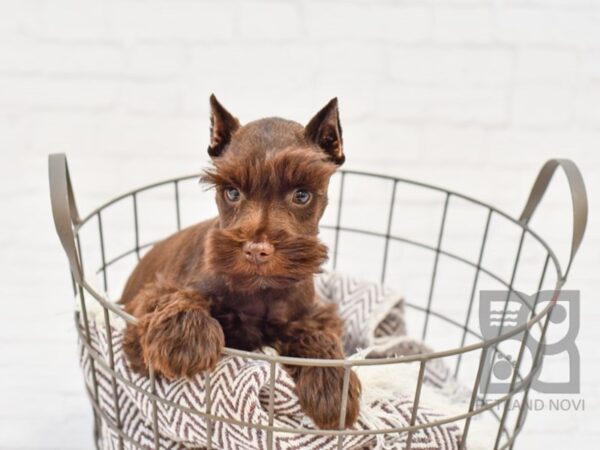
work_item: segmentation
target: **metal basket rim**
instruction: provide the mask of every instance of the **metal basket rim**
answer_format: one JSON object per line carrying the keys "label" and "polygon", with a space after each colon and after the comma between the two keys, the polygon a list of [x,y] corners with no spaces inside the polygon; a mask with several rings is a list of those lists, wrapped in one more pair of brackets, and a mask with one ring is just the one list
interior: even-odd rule
{"label": "metal basket rim", "polygon": [[[407,178],[350,169],[339,169],[340,176],[353,175],[385,179],[393,182],[413,185],[429,189],[462,199],[482,207],[497,214],[518,226],[526,233],[530,234],[546,251],[549,258],[553,261],[557,277],[552,300],[538,313],[533,316],[525,323],[507,332],[502,333],[493,339],[483,340],[477,343],[425,354],[384,358],[363,359],[324,359],[289,357],[250,352],[224,347],[223,354],[229,356],[235,356],[297,366],[346,367],[393,364],[398,363],[420,362],[462,354],[493,346],[525,331],[530,329],[551,311],[565,281],[560,263],[554,252],[545,240],[529,227],[528,223],[515,218],[504,211],[489,204],[470,196],[432,184]],[[142,186],[119,195],[101,204],[76,223],[73,231],[77,239],[81,228],[93,218],[110,206],[122,200],[148,190],[165,185],[181,182],[201,177],[199,173],[174,177]],[[83,273],[81,286],[102,305],[116,314],[128,323],[136,323],[136,318],[130,315],[101,294],[86,281]]]}

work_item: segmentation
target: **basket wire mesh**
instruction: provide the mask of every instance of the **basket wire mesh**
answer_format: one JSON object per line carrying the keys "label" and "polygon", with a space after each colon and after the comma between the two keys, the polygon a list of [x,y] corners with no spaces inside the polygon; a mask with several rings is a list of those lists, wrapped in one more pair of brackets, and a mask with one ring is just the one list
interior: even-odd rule
{"label": "basket wire mesh", "polygon": [[[108,298],[111,285],[110,270],[129,257],[134,265],[158,239],[144,241],[141,236],[140,196],[162,189],[162,202],[170,208],[176,230],[182,229],[182,185],[198,180],[198,175],[185,176],[156,183],[128,192],[100,206],[83,218],[78,214],[65,155],[54,154],[49,157],[50,188],[53,214],[57,232],[69,260],[74,292],[81,306],[75,317],[80,340],[88,352],[92,383],[85,384],[94,410],[96,446],[100,445],[99,429],[102,424],[117,434],[119,448],[144,448],[123,431],[117,392],[119,382],[140,391],[151,400],[154,449],[161,448],[156,405],[163,403],[204,419],[207,424],[207,449],[214,448],[212,433],[214,422],[219,421],[264,430],[267,434],[267,449],[273,449],[273,433],[280,432],[336,436],[339,450],[343,448],[345,436],[356,434],[383,434],[406,433],[406,448],[411,449],[414,434],[421,429],[451,423],[462,423],[461,449],[466,447],[473,417],[489,413],[497,422],[497,430],[490,445],[494,450],[512,448],[524,425],[531,385],[542,364],[544,344],[552,311],[584,234],[587,218],[587,198],[581,174],[570,160],[549,160],[540,171],[521,216],[516,219],[496,208],[468,196],[427,184],[401,178],[348,170],[340,170],[330,189],[337,191],[337,198],[330,207],[332,211],[321,227],[331,247],[329,269],[338,269],[342,260],[347,235],[361,236],[379,244],[380,256],[377,279],[382,283],[400,282],[400,287],[408,278],[391,263],[398,246],[416,249],[431,256],[423,267],[429,266],[429,275],[419,266],[420,276],[415,277],[422,289],[424,304],[406,301],[406,307],[422,316],[421,339],[428,340],[435,320],[435,327],[450,326],[458,332],[457,346],[431,353],[384,358],[335,360],[294,358],[247,352],[229,348],[223,350],[224,355],[267,361],[270,367],[268,423],[251,423],[213,414],[211,407],[211,373],[204,373],[208,401],[203,412],[172,403],[156,394],[156,374],[150,369],[150,391],[138,387],[116,372],[112,343],[111,312],[131,324],[137,321]],[[417,364],[419,368],[409,426],[371,430],[345,429],[345,422],[350,371],[353,367],[390,364]],[[274,425],[275,365],[339,367],[344,369],[343,393],[338,430],[294,429]],[[558,166],[567,174],[573,205],[573,233],[569,259],[564,273],[555,254],[545,241],[529,227],[529,222]],[[529,312],[528,321],[513,329],[503,330],[502,324],[496,337],[486,339],[473,325],[477,307],[477,294],[482,288],[484,278],[508,291],[502,317],[507,314],[509,294],[528,290],[538,292],[548,285],[554,293],[551,301],[539,306],[537,295],[532,306],[522,299]],[[453,361],[453,375],[470,381],[471,391],[467,410],[460,414],[421,424],[417,420],[426,365],[433,360]],[[441,213],[438,222],[428,217],[427,222],[416,226],[436,230],[429,243],[396,231],[401,186],[441,196]],[[480,212],[483,219],[483,231],[473,241],[473,258],[449,249],[449,219],[456,201]],[[498,274],[486,260],[494,221],[499,219],[515,227],[517,245],[508,276]],[[105,217],[117,205],[123,205],[132,219],[133,239],[125,244],[127,248],[109,257],[106,246],[107,240]],[[443,272],[454,278],[453,272],[442,269],[449,260],[472,270],[470,279],[459,278],[458,283],[466,287],[466,308],[459,313],[443,309],[457,303],[438,300],[443,290],[440,285]],[[386,204],[352,206],[345,201],[348,183],[360,180],[361,186],[370,181],[381,184],[390,195]],[[89,301],[98,303],[102,307],[109,350],[108,359],[104,358],[90,346]],[[492,371],[486,369],[489,358],[493,361],[499,357],[513,361],[514,369],[506,394],[490,395]],[[110,418],[99,406],[96,365],[110,374],[116,417]],[[99,267],[88,268],[83,239],[85,232],[97,239],[97,245],[90,244],[99,254]],[[374,231],[368,208],[384,211],[381,229]],[[526,288],[517,284],[519,264],[525,264],[528,278],[535,281]],[[534,338],[540,343],[528,364],[523,365],[529,338]],[[347,209],[353,209],[356,217],[366,218],[366,224],[356,225],[347,220]],[[532,241],[538,248],[533,257],[524,257],[524,249]],[[367,255],[370,245],[353,244],[359,255]],[[94,274],[100,275],[103,292],[90,281]],[[514,411],[509,405],[519,395],[521,407]],[[365,256],[363,260],[372,268],[376,262]],[[502,346],[516,340],[510,348]],[[414,259],[407,257],[411,266]]]}

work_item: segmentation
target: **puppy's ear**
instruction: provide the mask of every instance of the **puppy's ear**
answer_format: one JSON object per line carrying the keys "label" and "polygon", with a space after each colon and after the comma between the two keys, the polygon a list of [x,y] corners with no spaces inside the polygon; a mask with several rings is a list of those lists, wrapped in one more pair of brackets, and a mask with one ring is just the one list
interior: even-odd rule
{"label": "puppy's ear", "polygon": [[211,157],[216,157],[220,156],[227,145],[230,141],[233,134],[240,126],[240,122],[219,103],[214,94],[210,95],[210,106],[211,110],[210,115],[211,122],[210,135],[210,144],[208,148],[208,152]]}
{"label": "puppy's ear", "polygon": [[330,160],[339,165],[343,164],[345,157],[343,150],[342,131],[339,118],[338,103],[337,98],[334,98],[313,117],[305,128],[305,134],[307,139],[318,146],[328,155]]}

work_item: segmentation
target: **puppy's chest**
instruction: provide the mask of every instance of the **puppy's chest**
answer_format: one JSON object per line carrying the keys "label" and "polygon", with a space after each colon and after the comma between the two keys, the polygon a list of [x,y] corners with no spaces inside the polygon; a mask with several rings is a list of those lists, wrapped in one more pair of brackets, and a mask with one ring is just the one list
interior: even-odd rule
{"label": "puppy's chest", "polygon": [[259,292],[255,294],[246,294],[230,293],[211,296],[211,314],[220,324],[223,329],[227,346],[245,350],[255,350],[265,345],[269,345],[284,327],[297,316],[298,311],[288,299]]}

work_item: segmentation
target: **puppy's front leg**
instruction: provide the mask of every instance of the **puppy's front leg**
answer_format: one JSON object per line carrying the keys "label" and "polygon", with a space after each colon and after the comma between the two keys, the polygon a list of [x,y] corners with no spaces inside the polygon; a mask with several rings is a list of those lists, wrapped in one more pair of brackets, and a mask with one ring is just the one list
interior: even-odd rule
{"label": "puppy's front leg", "polygon": [[180,287],[159,278],[154,282],[147,284],[126,306],[126,310],[138,319],[137,325],[128,325],[124,337],[124,350],[133,370],[139,373],[146,373],[149,366],[159,373],[170,379],[185,377],[189,378],[206,370],[212,370],[218,361],[224,346],[224,337],[222,328],[216,320],[210,316],[209,302],[192,289]]}
{"label": "puppy's front leg", "polygon": [[[300,319],[288,323],[285,331],[274,346],[282,355],[307,358],[328,359],[344,359],[341,339],[343,327],[341,320],[334,305],[315,305],[311,311]],[[313,420],[318,427],[324,429],[335,429],[339,427],[340,410],[342,401],[344,368],[336,367],[286,366],[296,382],[297,392],[302,408]],[[345,425],[350,428],[358,419],[361,388],[360,381],[354,372],[350,370],[350,378]]]}

